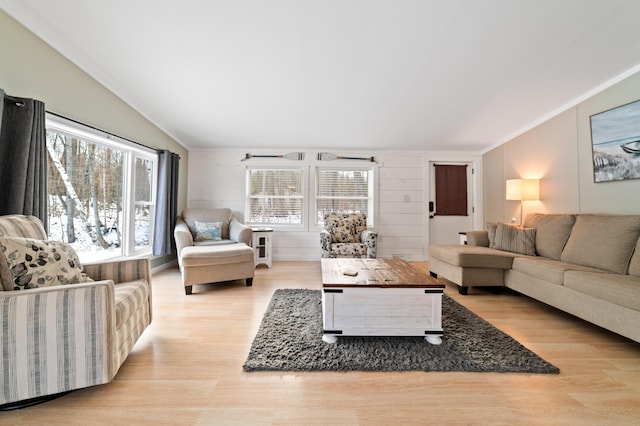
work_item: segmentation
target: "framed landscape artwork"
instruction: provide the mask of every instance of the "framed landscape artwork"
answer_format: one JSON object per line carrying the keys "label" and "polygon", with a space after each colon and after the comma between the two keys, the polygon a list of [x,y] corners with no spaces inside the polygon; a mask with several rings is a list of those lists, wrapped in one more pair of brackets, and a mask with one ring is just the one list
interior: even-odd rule
{"label": "framed landscape artwork", "polygon": [[594,175],[595,183],[640,178],[640,100],[593,115],[590,117]]}

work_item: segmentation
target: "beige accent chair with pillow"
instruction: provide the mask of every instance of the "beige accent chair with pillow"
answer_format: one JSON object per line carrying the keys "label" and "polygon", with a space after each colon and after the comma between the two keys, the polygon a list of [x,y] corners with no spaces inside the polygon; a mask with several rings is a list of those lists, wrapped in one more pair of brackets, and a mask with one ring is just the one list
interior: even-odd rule
{"label": "beige accent chair with pillow", "polygon": [[186,295],[192,294],[192,285],[244,279],[248,287],[252,285],[255,269],[255,259],[252,247],[252,229],[238,221],[232,214],[231,210],[227,208],[218,209],[185,209],[177,219],[174,234],[178,255],[178,260]]}
{"label": "beige accent chair with pillow", "polygon": [[150,324],[152,315],[152,301],[149,259],[140,259],[81,265],[74,250],[68,244],[48,240],[41,221],[33,216],[10,215],[0,217],[0,270],[1,286],[4,291],[0,291],[0,405],[18,407],[32,404],[71,390],[107,383],[112,380],[146,327]]}

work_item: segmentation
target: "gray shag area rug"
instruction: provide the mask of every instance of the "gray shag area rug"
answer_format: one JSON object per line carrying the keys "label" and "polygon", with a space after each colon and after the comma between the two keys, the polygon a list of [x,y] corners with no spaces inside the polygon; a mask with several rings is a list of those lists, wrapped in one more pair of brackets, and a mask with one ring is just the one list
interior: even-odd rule
{"label": "gray shag area rug", "polygon": [[274,293],[243,368],[246,372],[257,371],[404,371],[410,370],[429,371],[506,372],[546,373],[559,373],[559,369],[544,360],[513,339],[447,296],[443,295],[443,341],[441,345],[431,345],[421,337],[339,337],[337,344],[328,344],[322,341],[322,317],[321,294],[320,290],[294,289],[279,289]]}

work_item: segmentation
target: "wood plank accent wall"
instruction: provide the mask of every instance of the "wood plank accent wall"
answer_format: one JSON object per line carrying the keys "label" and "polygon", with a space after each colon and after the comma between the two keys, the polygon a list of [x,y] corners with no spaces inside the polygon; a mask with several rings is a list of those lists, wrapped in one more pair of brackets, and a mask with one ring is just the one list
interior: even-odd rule
{"label": "wood plank accent wall", "polygon": [[[426,260],[428,253],[428,164],[430,159],[441,159],[443,155],[412,151],[392,152],[345,152],[331,151],[337,155],[360,157],[374,155],[378,163],[377,175],[378,191],[374,228],[379,234],[378,258],[399,256],[409,260]],[[316,154],[327,150],[323,149],[305,151],[305,160],[300,162],[282,159],[253,159],[241,162],[247,152],[256,155],[264,154],[271,155],[285,152],[246,150],[220,150],[190,151],[188,170],[189,176],[187,206],[193,208],[206,208],[229,207],[240,220],[244,221],[245,198],[245,171],[247,166],[286,166],[303,165],[313,168],[319,165],[328,166],[351,165],[361,166],[370,164],[366,162],[349,162],[342,160],[320,162],[316,160]],[[273,260],[316,260],[320,258],[319,228],[309,225],[309,229],[290,231],[275,230],[273,237]],[[477,153],[462,154],[472,161],[480,157]],[[456,153],[456,159],[460,158],[461,153]],[[297,151],[293,149],[284,151]]]}

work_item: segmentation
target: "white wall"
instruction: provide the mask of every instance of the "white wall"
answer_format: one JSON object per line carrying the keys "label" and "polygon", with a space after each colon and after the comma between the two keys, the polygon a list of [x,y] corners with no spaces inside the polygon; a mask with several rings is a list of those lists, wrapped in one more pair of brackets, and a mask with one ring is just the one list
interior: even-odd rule
{"label": "white wall", "polygon": [[157,149],[168,149],[181,155],[180,173],[179,202],[180,208],[186,204],[187,173],[188,151],[180,144],[83,71],[53,49],[0,9],[0,86],[8,95],[37,99],[44,102],[46,110]]}
{"label": "white wall", "polygon": [[[8,94],[13,96],[37,99],[44,102],[46,110],[157,149],[167,149],[180,155],[180,176],[178,200],[179,210],[186,206],[188,151],[184,147],[79,68],[65,58],[5,13],[0,10],[0,87]],[[153,258],[152,267],[172,260],[171,256]]]}
{"label": "white wall", "polygon": [[[378,257],[401,256],[409,260],[426,260],[428,252],[428,161],[469,161],[480,166],[481,156],[475,153],[439,153],[416,151],[352,152],[331,152],[340,156],[363,157],[375,156],[377,163],[378,193],[374,228],[379,234]],[[316,161],[316,154],[323,149],[305,151],[305,160],[301,162],[279,159],[253,159],[241,162],[247,152],[256,155],[276,155],[296,150],[264,151],[239,149],[226,150],[191,151],[189,157],[189,184],[187,205],[191,208],[209,208],[226,207],[231,208],[239,219],[244,221],[245,198],[245,171],[247,166],[305,165],[310,169],[320,164],[327,166],[351,164],[360,166],[370,163],[339,160],[330,163]],[[317,260],[320,256],[319,228],[310,227],[302,231],[291,231],[275,230],[273,241],[273,260]],[[482,212],[480,184],[475,184],[475,189],[479,194],[475,212]],[[482,182],[480,167],[478,167],[477,182]],[[476,223],[482,223],[480,218]]]}
{"label": "white wall", "polygon": [[640,179],[598,183],[594,183],[592,147],[589,116],[640,99],[640,72],[597,94],[551,119],[483,155],[484,177],[484,216],[487,221],[500,221],[507,222],[513,217],[520,218],[519,201],[505,201],[505,180],[515,178],[541,178],[540,202],[525,202],[524,214],[533,212],[548,213],[585,213],[640,214]]}

